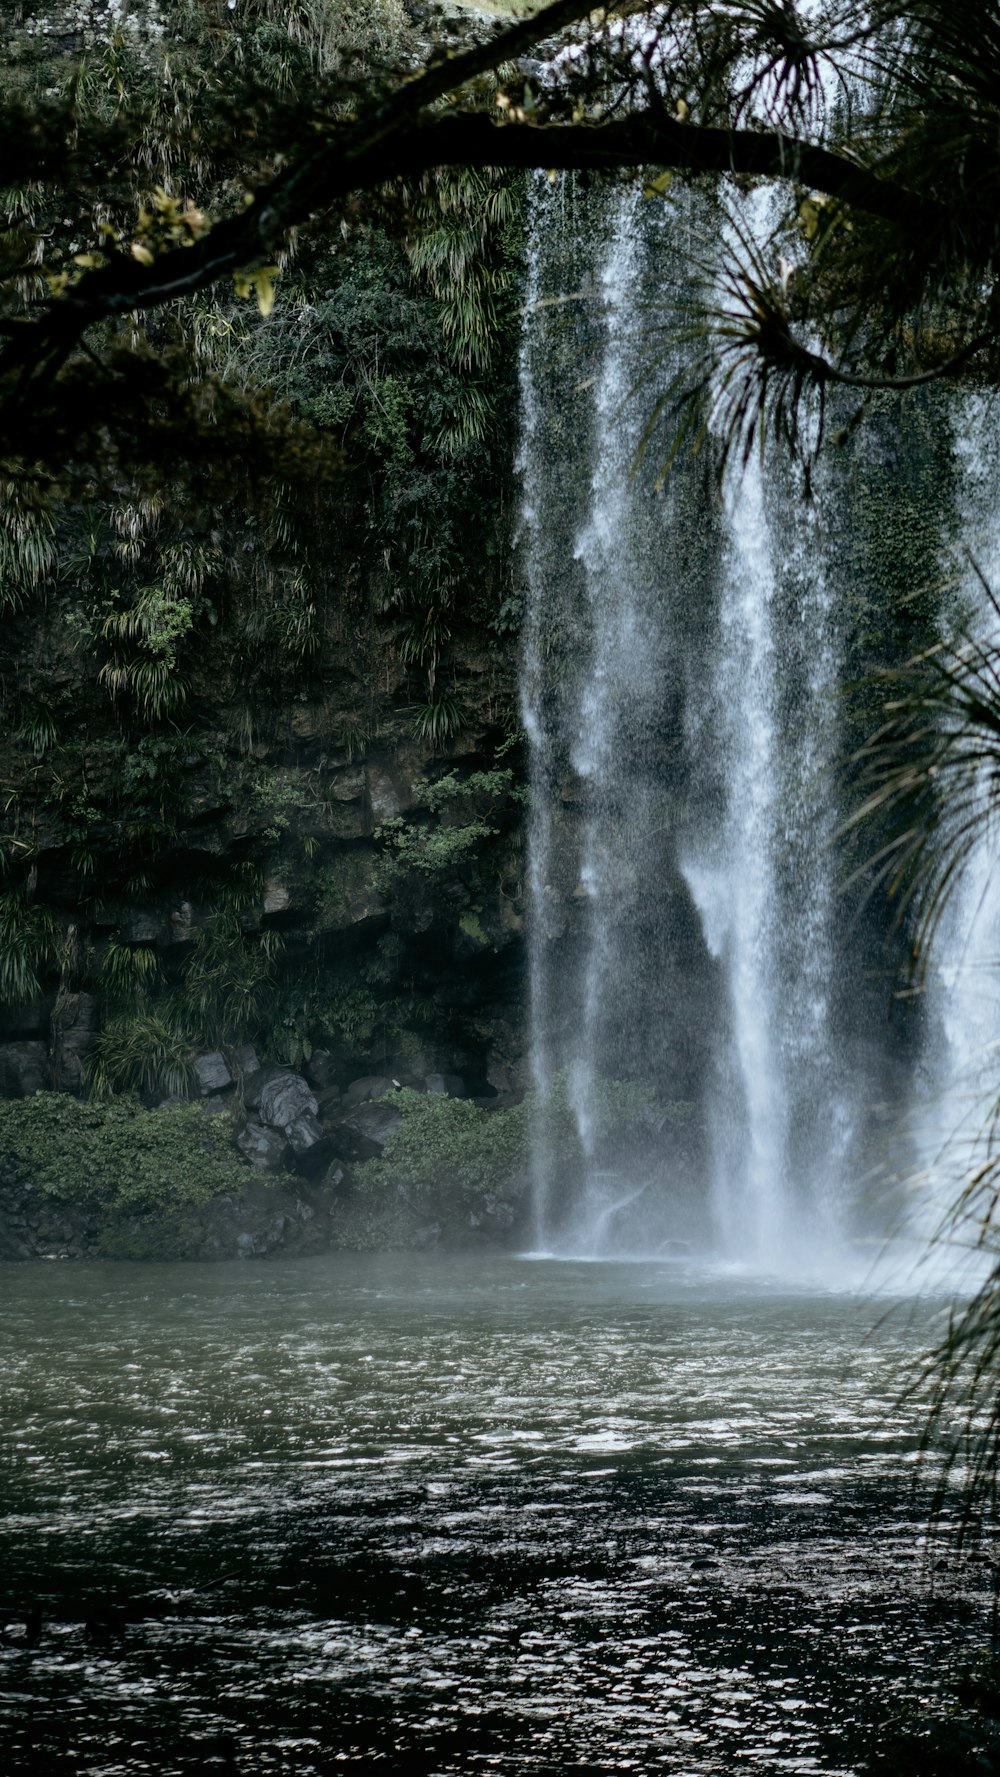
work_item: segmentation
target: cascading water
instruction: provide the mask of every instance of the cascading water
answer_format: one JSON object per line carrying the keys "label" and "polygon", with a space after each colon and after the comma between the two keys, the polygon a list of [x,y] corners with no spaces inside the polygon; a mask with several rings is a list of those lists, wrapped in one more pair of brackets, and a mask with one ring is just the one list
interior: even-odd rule
{"label": "cascading water", "polygon": [[[683,742],[684,679],[691,650],[681,631],[692,575],[703,575],[705,514],[696,508],[691,484],[678,481],[660,501],[631,477],[645,412],[630,393],[649,353],[642,301],[662,245],[640,199],[590,198],[539,182],[522,372],[524,403],[525,560],[530,588],[523,704],[532,749],[531,910],[534,1081],[543,1104],[536,1155],[536,1233],[539,1244],[589,1251],[636,1241],[639,1228],[667,1240],[672,1228],[650,1201],[653,1173],[639,1154],[608,1156],[605,1143],[608,1081],[653,1079],[660,1107],[646,1117],[646,1135],[663,1116],[679,1118],[708,1057],[681,1056],[686,948],[698,941],[696,917],[677,865],[677,804],[686,771]],[[568,1129],[573,1139],[573,1187],[558,1177]],[[686,1191],[677,1164],[685,1138],[672,1151],[674,1203]],[[601,255],[595,268],[589,262],[595,238]]]}
{"label": "cascading water", "polygon": [[[978,838],[937,935],[930,992],[935,1027],[931,1035],[931,1075],[919,1143],[924,1159],[925,1199],[921,1218],[922,1232],[932,1238],[972,1172],[988,1158],[988,1112],[996,1097],[997,1062],[1000,1055],[1000,837],[995,824]],[[951,626],[981,645],[997,645],[1000,618],[992,599],[1000,592],[1000,524],[993,494],[1000,471],[1000,437],[993,408],[983,397],[966,398],[955,424],[955,455],[959,482],[958,527],[965,551]]]}
{"label": "cascading water", "polygon": [[[712,447],[675,467],[657,498],[655,453],[635,472],[647,415],[676,363],[651,364],[651,315],[664,280],[689,278],[686,230],[711,225],[702,198],[691,194],[667,206],[538,181],[533,200],[530,287],[522,358],[524,554],[529,591],[523,710],[532,750],[531,951],[534,1080],[543,1107],[536,1153],[536,1243],[576,1251],[650,1250],[683,1238],[768,1269],[794,1263],[805,1243],[834,1242],[847,1225],[841,1194],[861,1100],[840,1013],[833,853],[837,692],[843,659],[836,600],[827,582],[824,513],[805,506],[791,469],[764,470],[754,459],[719,500]],[[610,1149],[602,1134],[602,1103],[608,1080],[652,1083],[639,1141]]]}
{"label": "cascading water", "polygon": [[[730,1016],[729,1042],[721,1045],[713,1102],[713,1186],[718,1228],[726,1249],[761,1263],[776,1263],[831,1219],[835,1180],[842,1170],[851,1113],[836,1087],[830,1027],[832,977],[835,963],[831,934],[832,800],[822,761],[833,756],[837,655],[816,533],[810,540],[784,489],[767,483],[756,455],[726,493],[727,530],[720,637],[709,720],[726,770],[724,811],[713,832],[695,831],[684,867],[703,920],[707,944],[725,968]],[[705,741],[704,713],[694,724],[695,742]],[[793,614],[786,611],[788,576],[793,579]]]}

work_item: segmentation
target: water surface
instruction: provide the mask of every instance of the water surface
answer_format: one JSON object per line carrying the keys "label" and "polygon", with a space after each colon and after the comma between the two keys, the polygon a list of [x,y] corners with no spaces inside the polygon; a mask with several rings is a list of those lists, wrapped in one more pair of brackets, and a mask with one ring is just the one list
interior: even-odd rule
{"label": "water surface", "polygon": [[934,1304],[887,1306],[846,1294],[801,1294],[665,1265],[337,1255],[262,1265],[3,1267],[2,1504],[4,1734],[11,1768],[102,1773],[228,1771],[587,1772],[854,1772],[876,1723],[935,1690],[953,1661],[982,1639],[986,1600],[967,1575],[932,1569],[923,1546],[925,1501],[911,1488],[919,1409],[897,1403],[906,1366],[928,1337]]}

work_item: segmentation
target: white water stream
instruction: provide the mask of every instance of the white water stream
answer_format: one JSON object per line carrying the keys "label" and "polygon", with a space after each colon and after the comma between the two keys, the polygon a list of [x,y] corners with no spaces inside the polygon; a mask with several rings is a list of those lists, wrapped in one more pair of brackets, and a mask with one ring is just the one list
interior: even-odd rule
{"label": "white water stream", "polygon": [[[717,495],[710,439],[699,459],[681,459],[657,495],[655,444],[636,468],[644,423],[676,365],[656,362],[655,301],[662,280],[687,276],[686,230],[706,223],[693,198],[664,210],[627,194],[585,199],[570,185],[537,184],[533,208],[529,293],[522,359],[524,538],[528,596],[523,711],[534,763],[530,874],[534,1085],[542,1104],[560,1102],[577,1135],[571,1163],[557,1117],[541,1115],[535,1158],[536,1247],[595,1255],[696,1243],[755,1271],[830,1273],[858,1233],[878,1232],[878,1211],[858,1209],[873,1107],[898,1061],[888,1020],[873,1020],[862,946],[853,944],[839,905],[837,766],[850,617],[838,574],[844,487],[828,478],[810,505],[791,466],[754,457]],[[939,1134],[981,1099],[982,1067],[1000,1037],[994,977],[1000,952],[1000,909],[990,848],[979,849],[943,939],[937,993]],[[607,1080],[653,1080],[655,1142],[609,1149],[600,1114]],[[976,411],[961,464],[968,520],[998,468],[984,460],[996,427]],[[976,551],[989,580],[1000,585],[1000,532],[994,520]]]}

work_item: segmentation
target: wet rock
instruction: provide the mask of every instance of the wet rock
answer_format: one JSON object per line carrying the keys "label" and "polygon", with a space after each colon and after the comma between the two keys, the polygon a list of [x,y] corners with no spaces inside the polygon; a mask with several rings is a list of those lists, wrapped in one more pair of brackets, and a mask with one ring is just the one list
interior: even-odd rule
{"label": "wet rock", "polygon": [[0,1042],[44,1037],[48,1033],[50,1012],[53,1003],[51,997],[42,997],[22,1006],[7,1005],[0,1008]]}
{"label": "wet rock", "polygon": [[186,943],[191,941],[195,932],[195,912],[191,902],[184,901],[171,911],[169,917],[170,936],[168,941],[174,943]]}
{"label": "wet rock", "polygon": [[329,787],[330,793],[336,800],[346,802],[357,800],[364,794],[366,783],[364,771],[360,766],[350,765],[338,770],[331,779]]}
{"label": "wet rock", "polygon": [[315,1121],[320,1107],[307,1082],[301,1075],[288,1071],[266,1081],[261,1090],[259,1102],[260,1121],[272,1127],[287,1130],[308,1116]]}
{"label": "wet rock", "polygon": [[303,1066],[303,1073],[310,1085],[318,1092],[340,1083],[340,1069],[335,1058],[328,1050],[320,1048],[314,1050],[309,1059]]}
{"label": "wet rock", "polygon": [[389,1102],[382,1100],[360,1104],[339,1126],[340,1131],[346,1134],[353,1148],[352,1157],[361,1158],[377,1157],[391,1134],[402,1122],[401,1113]]}
{"label": "wet rock", "polygon": [[243,1102],[248,1110],[259,1110],[263,1089],[273,1081],[293,1077],[293,1070],[286,1065],[266,1064],[251,1072],[245,1074],[242,1091]]}
{"label": "wet rock", "polygon": [[201,1103],[201,1107],[205,1115],[209,1117],[215,1117],[227,1114],[230,1108],[234,1096],[232,1092],[225,1092],[205,1098]]}
{"label": "wet rock", "polygon": [[273,1173],[283,1170],[288,1154],[287,1142],[281,1133],[258,1123],[248,1122],[236,1135],[236,1145],[251,1165],[263,1172]]}
{"label": "wet rock", "polygon": [[374,886],[375,856],[359,850],[342,854],[324,872],[320,880],[318,893],[323,915],[322,922],[324,929],[343,930],[384,914],[385,902]]}
{"label": "wet rock", "polygon": [[270,878],[264,883],[263,902],[263,913],[268,914],[274,914],[286,911],[291,905],[291,895],[289,887],[275,878]]}
{"label": "wet rock", "polygon": [[135,909],[127,914],[121,928],[121,935],[127,943],[158,943],[164,935],[164,920],[158,912],[148,909]]}
{"label": "wet rock", "polygon": [[0,1045],[0,1097],[13,1098],[25,1098],[45,1089],[49,1083],[49,1059],[46,1045],[38,1040]]}
{"label": "wet rock", "polygon": [[370,763],[364,769],[372,819],[375,824],[402,814],[412,806],[412,787],[403,772],[386,764]]}
{"label": "wet rock", "polygon": [[51,1081],[55,1090],[78,1093],[83,1085],[83,1062],[96,1039],[99,1016],[99,1001],[94,994],[60,991],[52,1010],[50,1028]]}
{"label": "wet rock", "polygon": [[466,1090],[464,1082],[461,1077],[452,1074],[430,1073],[424,1078],[424,1088],[427,1093],[441,1094],[460,1098],[466,1096]]}
{"label": "wet rock", "polygon": [[225,1057],[221,1051],[214,1051],[196,1058],[193,1065],[199,1091],[203,1096],[223,1090],[233,1084],[233,1077]]}
{"label": "wet rock", "polygon": [[288,1142],[296,1156],[302,1156],[323,1140],[323,1131],[316,1115],[304,1110],[300,1115],[284,1126],[284,1132]]}
{"label": "wet rock", "polygon": [[348,1105],[355,1106],[367,1101],[380,1099],[398,1087],[399,1082],[388,1076],[366,1076],[354,1080],[348,1087],[345,1095]]}

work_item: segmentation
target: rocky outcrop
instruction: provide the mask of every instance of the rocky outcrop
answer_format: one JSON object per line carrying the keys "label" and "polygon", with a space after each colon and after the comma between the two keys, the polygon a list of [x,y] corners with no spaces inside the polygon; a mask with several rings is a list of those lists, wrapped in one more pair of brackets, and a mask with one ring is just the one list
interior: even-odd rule
{"label": "rocky outcrop", "polygon": [[238,1196],[226,1194],[202,1204],[160,1213],[151,1210],[100,1216],[95,1211],[40,1191],[0,1166],[0,1261],[105,1259],[154,1260],[208,1260],[261,1258],[276,1253],[291,1254],[323,1251],[330,1245],[334,1194],[257,1183],[248,1170],[246,1189]]}

